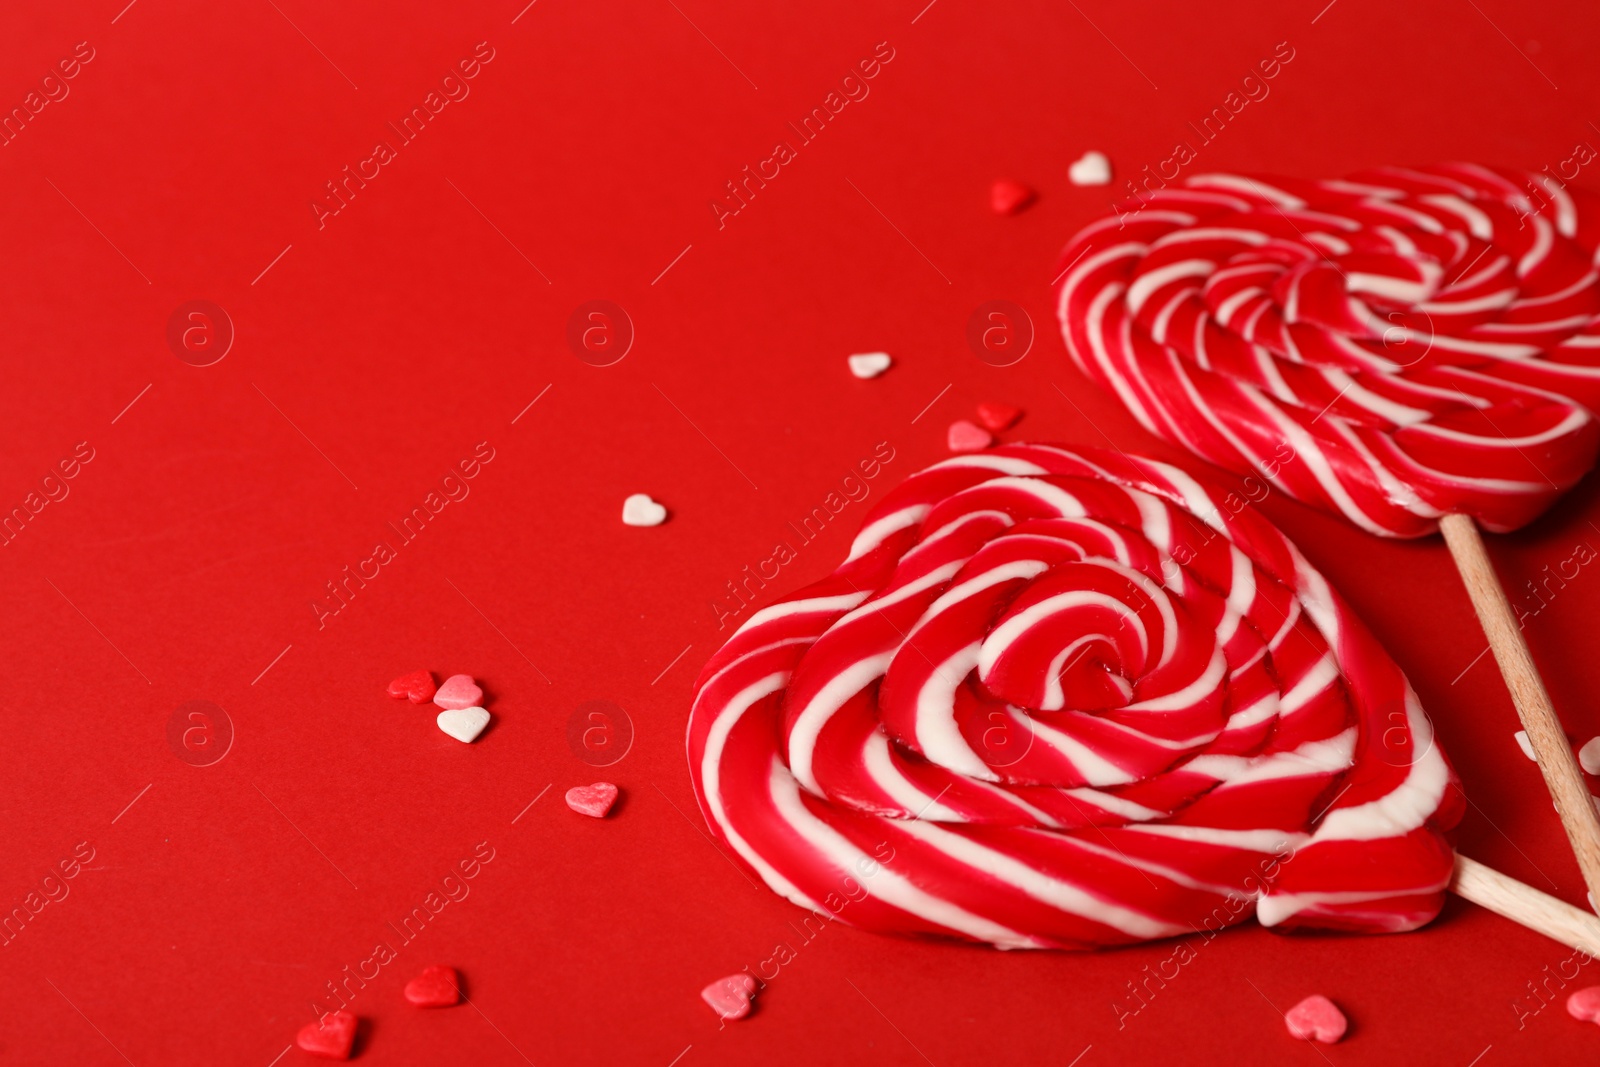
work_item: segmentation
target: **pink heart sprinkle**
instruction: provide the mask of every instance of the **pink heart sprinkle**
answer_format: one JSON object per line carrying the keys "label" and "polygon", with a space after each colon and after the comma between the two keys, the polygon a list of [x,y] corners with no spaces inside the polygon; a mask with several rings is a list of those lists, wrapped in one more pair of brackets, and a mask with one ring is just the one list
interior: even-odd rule
{"label": "pink heart sprinkle", "polygon": [[435,704],[441,708],[457,710],[479,706],[484,693],[469,674],[457,674],[449,677],[438,689],[433,698]]}
{"label": "pink heart sprinkle", "polygon": [[1582,1021],[1600,1023],[1600,985],[1583,988],[1574,992],[1567,999],[1566,1006],[1569,1014]]}
{"label": "pink heart sprinkle", "polygon": [[566,792],[565,799],[568,806],[574,811],[596,818],[604,818],[617,799],[620,789],[614,784],[603,781],[587,786],[573,787]]}
{"label": "pink heart sprinkle", "polygon": [[958,420],[949,426],[947,433],[947,444],[950,451],[958,453],[967,453],[979,451],[988,447],[994,442],[989,432],[967,420]]}
{"label": "pink heart sprinkle", "polygon": [[1344,1014],[1334,1003],[1324,996],[1317,994],[1306,998],[1289,1010],[1285,1016],[1285,1023],[1291,1035],[1301,1040],[1313,1040],[1326,1044],[1337,1043],[1346,1034],[1348,1022]]}
{"label": "pink heart sprinkle", "polygon": [[1020,408],[1014,406],[984,401],[977,406],[978,421],[989,430],[997,433],[1008,429],[1018,421],[1023,413]]}
{"label": "pink heart sprinkle", "polygon": [[751,1001],[756,989],[756,982],[749,974],[742,973],[715,980],[701,991],[701,998],[725,1021],[741,1019],[748,1015],[751,1009]]}
{"label": "pink heart sprinkle", "polygon": [[998,215],[1014,215],[1030,205],[1035,198],[1035,193],[1030,187],[1011,179],[997,179],[991,186],[991,208]]}
{"label": "pink heart sprinkle", "polygon": [[421,704],[434,697],[436,690],[431,671],[419,670],[395,679],[388,684],[387,691],[390,696],[396,698],[407,698],[413,703]]}

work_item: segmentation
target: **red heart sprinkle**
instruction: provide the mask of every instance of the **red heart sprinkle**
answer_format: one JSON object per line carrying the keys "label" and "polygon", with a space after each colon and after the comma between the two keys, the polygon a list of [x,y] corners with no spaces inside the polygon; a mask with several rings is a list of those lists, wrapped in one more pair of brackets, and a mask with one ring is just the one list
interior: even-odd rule
{"label": "red heart sprinkle", "polygon": [[458,710],[479,706],[484,693],[469,674],[457,674],[449,677],[438,689],[433,698],[434,703],[439,707],[451,710]]}
{"label": "red heart sprinkle", "polygon": [[1035,198],[1035,193],[1030,187],[1011,179],[997,179],[991,186],[991,208],[998,215],[1013,215],[1031,205]]}
{"label": "red heart sprinkle", "polygon": [[998,403],[984,402],[977,406],[978,421],[990,430],[997,433],[1008,429],[1018,421],[1023,413],[1020,408]]}
{"label": "red heart sprinkle", "polygon": [[724,1020],[736,1020],[746,1017],[751,1009],[751,999],[756,989],[756,981],[746,972],[715,980],[701,991],[701,998]]}
{"label": "red heart sprinkle", "polygon": [[614,783],[598,782],[588,786],[580,786],[569,789],[565,795],[566,804],[574,811],[597,818],[604,818],[618,797],[619,789]]}
{"label": "red heart sprinkle", "polygon": [[979,451],[993,444],[993,439],[989,432],[967,420],[958,420],[949,426],[947,433],[947,443],[950,451],[958,453],[967,453]]}
{"label": "red heart sprinkle", "polygon": [[1567,999],[1566,1006],[1569,1014],[1582,1021],[1600,1023],[1600,985],[1583,988],[1574,992]]}
{"label": "red heart sprinkle", "polygon": [[429,1008],[456,1006],[460,1001],[460,982],[458,973],[452,966],[434,965],[424,968],[417,977],[410,980],[404,988],[405,999],[415,1006]]}
{"label": "red heart sprinkle", "polygon": [[389,683],[387,691],[390,696],[396,698],[407,698],[413,703],[421,704],[432,699],[437,691],[431,672],[424,670],[420,670],[397,678]]}
{"label": "red heart sprinkle", "polygon": [[1288,1011],[1285,1016],[1285,1023],[1291,1035],[1301,1040],[1313,1040],[1326,1044],[1337,1043],[1345,1035],[1348,1025],[1346,1017],[1334,1003],[1324,996],[1318,994],[1307,997]]}
{"label": "red heart sprinkle", "polygon": [[349,1059],[357,1030],[358,1020],[354,1014],[347,1011],[336,1011],[325,1014],[318,1023],[309,1023],[300,1030],[296,1039],[297,1046],[308,1053],[329,1058],[344,1060]]}

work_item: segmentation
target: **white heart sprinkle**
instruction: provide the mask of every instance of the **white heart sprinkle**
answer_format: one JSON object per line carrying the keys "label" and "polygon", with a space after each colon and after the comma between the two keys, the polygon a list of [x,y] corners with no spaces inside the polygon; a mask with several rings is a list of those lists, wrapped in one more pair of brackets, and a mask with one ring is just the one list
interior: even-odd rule
{"label": "white heart sprinkle", "polygon": [[1592,775],[1600,775],[1600,737],[1591,738],[1578,752],[1578,759],[1583,770]]}
{"label": "white heart sprinkle", "polygon": [[1073,184],[1081,186],[1108,184],[1111,178],[1111,169],[1109,160],[1105,155],[1097,151],[1089,151],[1069,167],[1069,177]]}
{"label": "white heart sprinkle", "polygon": [[852,374],[859,379],[872,379],[884,373],[892,364],[892,359],[888,353],[880,352],[851,354],[847,360]]}
{"label": "white heart sprinkle", "polygon": [[648,494],[637,493],[625,498],[622,515],[623,522],[628,525],[645,527],[660,525],[667,517],[667,509],[661,504],[652,499]]}
{"label": "white heart sprinkle", "polygon": [[1520,730],[1515,732],[1515,740],[1523,752],[1529,760],[1536,760],[1535,754],[1529,736],[1525,730]]}
{"label": "white heart sprinkle", "polygon": [[449,709],[441,712],[436,719],[437,726],[446,734],[464,743],[472,743],[481,733],[490,722],[490,713],[480,707],[470,707],[459,709]]}

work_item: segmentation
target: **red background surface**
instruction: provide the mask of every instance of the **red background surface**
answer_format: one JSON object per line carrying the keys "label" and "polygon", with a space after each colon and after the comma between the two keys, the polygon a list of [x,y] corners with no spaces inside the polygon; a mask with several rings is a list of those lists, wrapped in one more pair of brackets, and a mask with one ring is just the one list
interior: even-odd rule
{"label": "red background surface", "polygon": [[[1025,405],[1017,438],[1116,445],[1172,457],[1073,371],[1051,326],[1047,286],[1057,250],[1109,197],[1066,182],[1070,161],[1097,147],[1124,177],[1157,160],[1281,41],[1296,58],[1201,156],[1200,167],[1331,175],[1374,164],[1468,157],[1538,169],[1599,141],[1593,5],[1354,0],[1212,5],[813,3],[774,10],[700,0],[441,4],[99,0],[0,14],[0,105],[9,110],[83,40],[96,56],[0,155],[6,386],[0,394],[0,507],[16,506],[82,440],[96,457],[0,554],[5,772],[0,778],[0,904],[11,909],[81,840],[96,857],[0,954],[0,1058],[9,1063],[271,1064],[312,1014],[311,1002],[483,840],[496,857],[356,999],[364,1062],[523,1064],[818,1062],[1261,1063],[1506,1063],[1594,1057],[1600,1034],[1528,993],[1572,953],[1459,901],[1431,928],[1398,938],[1282,937],[1250,927],[1219,937],[1120,1027],[1115,1004],[1171,944],[1077,957],[896,941],[836,926],[801,942],[796,909],[738,875],[701,832],[681,749],[691,683],[720,638],[711,601],[882,440],[897,451],[866,505],[854,504],[775,583],[786,589],[829,571],[882,488],[943,454],[944,426],[987,398]],[[1489,658],[1442,545],[1382,543],[1276,496],[1262,504],[1363,612],[1411,675],[1475,801],[1460,834],[1463,851],[1574,902],[1581,884]],[[1528,637],[1576,739],[1600,732],[1592,691],[1599,579],[1586,570],[1528,622]],[[321,629],[309,603],[482,440],[496,451],[471,488]],[[496,56],[428,129],[320,231],[308,203],[483,40]],[[896,56],[816,141],[719,231],[707,203],[884,40]],[[483,678],[497,722],[475,746],[461,746],[382,686],[417,665]],[[1513,588],[1599,538],[1600,500],[1589,482],[1533,529],[1491,545]],[[968,314],[991,298],[1023,304],[1039,332],[1030,356],[1007,369],[978,361],[962,339]],[[238,337],[220,364],[191,368],[166,348],[167,316],[196,297],[225,307]],[[785,940],[797,948],[749,1020],[722,1030],[696,993],[709,979],[765,962]],[[592,298],[624,306],[638,341],[614,367],[586,366],[563,340],[568,315]],[[568,715],[596,698],[626,708],[637,737],[623,762],[596,772],[567,746]],[[172,710],[200,698],[224,707],[237,735],[221,763],[191,767],[167,743]],[[1290,1041],[1276,1011],[1317,990],[1347,1006],[1353,1034],[1326,1051]],[[400,1000],[404,980],[434,961],[460,966],[475,1006],[423,1014]],[[559,793],[602,776],[621,783],[627,799],[605,824],[572,815]],[[988,212],[987,184],[1002,174],[1035,184],[1042,202],[1012,220]],[[618,507],[640,490],[672,509],[662,528],[624,528]],[[871,383],[849,377],[842,357],[873,348],[895,353],[895,369]]]}

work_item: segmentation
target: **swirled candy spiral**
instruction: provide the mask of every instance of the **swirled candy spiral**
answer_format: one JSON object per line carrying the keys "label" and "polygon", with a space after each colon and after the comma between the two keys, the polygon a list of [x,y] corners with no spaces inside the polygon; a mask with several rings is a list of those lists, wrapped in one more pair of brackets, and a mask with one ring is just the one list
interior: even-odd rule
{"label": "swirled candy spiral", "polygon": [[1264,477],[1295,498],[1340,514],[1372,533],[1409,538],[1433,532],[1443,513],[1467,513],[1487,530],[1510,530],[1533,520],[1592,466],[1600,439],[1600,282],[1595,267],[1600,238],[1600,198],[1530,175],[1465,164],[1417,169],[1385,168],[1326,182],[1208,174],[1140,196],[1078,234],[1063,253],[1056,304],[1068,351],[1082,370],[1121,401],[1147,429],[1221,466]]}
{"label": "swirled candy spiral", "polygon": [[1396,665],[1302,555],[1267,521],[1171,466],[1114,453],[1014,444],[936,464],[891,490],[867,518],[846,559],[830,576],[753,614],[709,661],[697,682],[687,749],[698,803],[721,844],[774,890],[805,908],[877,931],[957,937],[1009,948],[1088,948],[1182,935],[1244,922],[1368,931],[1410,930],[1438,913],[1453,856],[1445,835],[1460,817],[1461,793],[1412,691]]}

